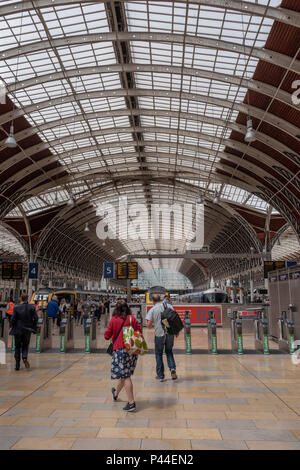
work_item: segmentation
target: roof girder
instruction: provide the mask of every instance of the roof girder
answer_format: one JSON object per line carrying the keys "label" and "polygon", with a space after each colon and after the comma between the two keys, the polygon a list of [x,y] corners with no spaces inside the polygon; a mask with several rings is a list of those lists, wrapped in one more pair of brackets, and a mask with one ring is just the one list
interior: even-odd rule
{"label": "roof girder", "polygon": [[292,58],[286,55],[268,49],[246,46],[237,43],[198,36],[194,36],[170,33],[150,32],[119,32],[113,32],[70,36],[62,38],[54,38],[50,41],[46,40],[38,42],[28,43],[20,47],[6,49],[1,52],[2,58],[6,60],[8,59],[33,53],[47,49],[86,44],[113,41],[120,41],[127,42],[131,41],[156,42],[183,44],[226,51],[249,56],[257,58],[269,63],[277,65],[283,68],[290,68],[291,72],[300,73],[300,61],[296,60],[291,64]]}
{"label": "roof girder", "polygon": [[[300,23],[300,17],[299,13],[289,9],[267,6],[240,0],[212,0],[189,0],[189,4],[209,6],[213,8],[219,8],[237,11],[256,16],[266,17],[279,22],[297,27]],[[14,14],[19,12],[31,10],[35,8],[49,8],[49,0],[37,0],[31,1],[26,0],[16,3],[11,3],[0,7],[0,16],[5,15]],[[70,5],[74,4],[74,0],[52,0],[51,5],[52,7],[57,6]],[[112,0],[78,0],[78,3],[82,4],[95,3],[108,3]],[[187,0],[177,0],[177,3],[187,4]],[[169,3],[169,0],[161,0],[159,1]],[[157,2],[157,0],[152,0],[153,4]],[[125,0],[120,0],[121,2],[125,2]]]}
{"label": "roof girder", "polygon": [[[31,86],[35,86],[44,83],[85,75],[89,75],[105,73],[117,73],[124,72],[129,73],[134,72],[138,73],[142,72],[147,73],[162,73],[189,76],[218,81],[224,83],[246,88],[266,95],[272,98],[276,95],[276,99],[298,110],[297,104],[292,102],[290,94],[281,89],[279,89],[263,82],[251,79],[246,79],[219,72],[213,72],[195,68],[155,64],[156,65],[140,64],[131,64],[113,64],[106,66],[96,66],[65,70],[61,72],[56,72],[42,75],[37,78],[32,78],[10,83],[7,87],[8,92],[14,93],[20,89],[24,89]],[[41,103],[30,105],[30,111],[35,110],[39,110],[42,103],[47,107],[57,101],[57,104],[67,102],[64,96],[59,97],[61,98],[47,100]],[[88,92],[86,97],[91,99],[94,92]],[[105,92],[97,92],[98,97],[103,97]],[[22,111],[28,114],[26,105]],[[117,90],[113,95],[118,96]],[[76,94],[80,100],[80,93]]]}

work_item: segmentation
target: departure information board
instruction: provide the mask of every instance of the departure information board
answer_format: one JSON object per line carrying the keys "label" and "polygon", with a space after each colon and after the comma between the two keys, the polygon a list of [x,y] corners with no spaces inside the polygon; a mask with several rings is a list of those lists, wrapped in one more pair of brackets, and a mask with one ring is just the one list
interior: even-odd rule
{"label": "departure information board", "polygon": [[7,280],[22,280],[23,276],[23,263],[19,263],[3,262],[2,265],[2,279]]}
{"label": "departure information board", "polygon": [[138,279],[138,263],[136,262],[128,262],[128,279]]}
{"label": "departure information board", "polygon": [[127,279],[128,271],[128,267],[126,262],[119,262],[121,263],[117,263],[117,269],[116,271],[117,275],[117,279],[122,280],[123,280]]}
{"label": "departure information board", "polygon": [[134,279],[138,279],[138,263],[136,262],[121,262],[116,264],[117,268],[116,271],[117,279],[120,280]]}
{"label": "departure information board", "polygon": [[273,271],[287,267],[286,266],[286,262],[284,261],[264,261],[264,278],[267,279],[268,277],[268,273],[271,271]]}

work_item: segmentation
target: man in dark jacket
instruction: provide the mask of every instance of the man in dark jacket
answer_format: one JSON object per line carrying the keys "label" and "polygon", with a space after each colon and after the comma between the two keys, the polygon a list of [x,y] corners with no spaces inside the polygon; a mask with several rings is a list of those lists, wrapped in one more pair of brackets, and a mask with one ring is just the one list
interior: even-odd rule
{"label": "man in dark jacket", "polygon": [[13,312],[11,323],[12,329],[11,327],[10,335],[15,335],[15,357],[16,363],[15,370],[20,370],[20,364],[21,350],[22,352],[22,358],[26,368],[30,367],[28,360],[28,352],[31,334],[32,332],[36,332],[36,330],[38,319],[35,308],[33,305],[28,304],[28,294],[22,294],[21,299],[20,305],[15,306]]}

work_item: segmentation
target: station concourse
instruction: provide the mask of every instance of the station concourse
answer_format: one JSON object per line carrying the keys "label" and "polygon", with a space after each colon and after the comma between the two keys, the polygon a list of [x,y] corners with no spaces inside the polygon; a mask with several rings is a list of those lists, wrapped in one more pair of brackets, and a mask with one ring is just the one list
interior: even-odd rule
{"label": "station concourse", "polygon": [[[0,1],[0,450],[170,450],[300,450],[300,82],[300,0],[177,0],[113,1],[75,0]],[[111,374],[120,372],[130,354],[125,352],[127,305],[148,346],[148,353],[139,356],[132,378],[134,402],[126,386],[115,401]],[[157,339],[172,336],[175,365],[170,365],[168,343],[164,343],[165,376],[159,376]],[[181,332],[170,335],[170,325],[154,315],[152,308],[178,312]],[[106,332],[121,320],[119,345],[111,357],[106,353],[111,340]]]}

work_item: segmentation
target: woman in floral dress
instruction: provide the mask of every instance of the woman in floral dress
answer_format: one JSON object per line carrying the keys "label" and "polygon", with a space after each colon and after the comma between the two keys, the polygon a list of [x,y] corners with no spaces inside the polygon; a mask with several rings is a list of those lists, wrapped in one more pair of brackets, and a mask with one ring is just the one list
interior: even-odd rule
{"label": "woman in floral dress", "polygon": [[123,327],[129,326],[131,320],[131,325],[135,331],[142,333],[141,328],[138,322],[131,312],[125,300],[119,300],[114,311],[104,336],[107,341],[112,337],[113,347],[113,352],[111,366],[111,380],[118,380],[117,387],[112,389],[113,400],[117,401],[119,395],[124,386],[128,399],[128,404],[122,409],[130,412],[135,411],[136,407],[133,392],[133,386],[131,378],[134,372],[137,362],[138,355],[134,354],[129,354],[124,347],[123,332]]}

